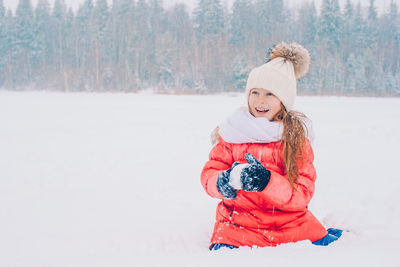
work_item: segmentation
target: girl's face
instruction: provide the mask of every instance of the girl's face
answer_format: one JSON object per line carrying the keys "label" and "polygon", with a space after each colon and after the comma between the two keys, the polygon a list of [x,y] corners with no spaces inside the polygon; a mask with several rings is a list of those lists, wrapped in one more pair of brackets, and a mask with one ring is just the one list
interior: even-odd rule
{"label": "girl's face", "polygon": [[269,91],[265,89],[258,88],[250,89],[248,104],[250,112],[254,117],[262,117],[266,118],[271,121],[273,120],[276,114],[280,111],[281,107],[281,101],[273,94]]}

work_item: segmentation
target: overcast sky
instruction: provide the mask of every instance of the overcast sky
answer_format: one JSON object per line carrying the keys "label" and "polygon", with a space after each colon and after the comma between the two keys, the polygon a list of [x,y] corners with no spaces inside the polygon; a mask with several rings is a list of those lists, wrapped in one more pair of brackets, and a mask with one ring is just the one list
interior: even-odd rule
{"label": "overcast sky", "polygon": [[[195,7],[199,0],[164,0],[163,2],[165,7],[171,6],[176,3],[186,3],[189,8],[192,9]],[[378,13],[388,9],[391,0],[375,0],[376,5],[378,9]],[[65,3],[73,8],[73,10],[77,10],[77,8],[86,0],[65,0]],[[3,0],[5,6],[14,10],[18,4],[18,0]],[[293,6],[302,2],[310,2],[313,0],[284,0],[292,6]],[[364,6],[368,6],[369,0],[353,0],[354,4],[360,2]],[[223,4],[229,6],[235,1],[233,0],[222,0]],[[322,0],[314,0],[318,8]],[[31,0],[31,2],[34,6],[37,4],[38,0]],[[394,0],[399,6],[400,6],[400,0]],[[347,1],[344,0],[338,0],[343,4]],[[47,0],[53,5],[54,0]],[[111,4],[113,0],[107,0]],[[93,0],[94,3],[97,0]]]}

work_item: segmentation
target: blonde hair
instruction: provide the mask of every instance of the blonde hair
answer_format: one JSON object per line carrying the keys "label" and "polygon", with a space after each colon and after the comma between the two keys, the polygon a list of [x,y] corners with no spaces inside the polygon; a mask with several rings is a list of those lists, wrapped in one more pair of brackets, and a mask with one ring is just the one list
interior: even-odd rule
{"label": "blonde hair", "polygon": [[290,183],[293,189],[295,187],[299,174],[298,170],[297,159],[301,158],[303,154],[303,150],[305,145],[308,132],[305,122],[307,118],[303,113],[295,111],[291,111],[287,112],[284,106],[281,103],[281,109],[275,116],[273,120],[276,121],[281,121],[283,125],[283,130],[281,142],[283,146],[282,153],[282,158],[284,167]]}

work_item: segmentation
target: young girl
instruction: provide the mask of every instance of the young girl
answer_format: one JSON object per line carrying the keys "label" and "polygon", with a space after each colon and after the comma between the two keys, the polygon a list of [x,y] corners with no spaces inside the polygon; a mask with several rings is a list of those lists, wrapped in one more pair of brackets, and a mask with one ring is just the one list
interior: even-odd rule
{"label": "young girl", "polygon": [[308,73],[310,61],[309,53],[304,47],[295,43],[290,44],[280,43],[271,52],[270,60],[265,64],[252,70],[249,75],[246,87],[247,107],[240,108],[217,128],[219,141],[213,148],[201,174],[201,182],[208,195],[223,200],[217,205],[216,220],[210,248],[216,250],[222,247],[236,248],[242,246],[256,247],[275,246],[284,243],[309,240],[316,245],[326,245],[340,238],[342,231],[337,229],[325,229],[307,208],[314,192],[314,185],[316,174],[313,164],[314,155],[310,143],[311,136],[307,128],[307,119],[303,114],[291,110],[296,94],[296,80]]}

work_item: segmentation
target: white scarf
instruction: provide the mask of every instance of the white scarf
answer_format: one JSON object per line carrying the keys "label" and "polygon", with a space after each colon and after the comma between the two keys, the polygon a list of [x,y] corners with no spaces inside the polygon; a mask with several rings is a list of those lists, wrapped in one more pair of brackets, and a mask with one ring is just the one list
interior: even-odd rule
{"label": "white scarf", "polygon": [[[281,122],[270,121],[266,118],[261,117],[255,118],[249,111],[248,106],[239,108],[223,122],[219,126],[219,134],[226,142],[238,144],[247,143],[267,143],[280,141],[282,136],[283,126]],[[306,120],[305,123],[308,130],[308,139],[312,142],[314,138],[310,120]]]}

